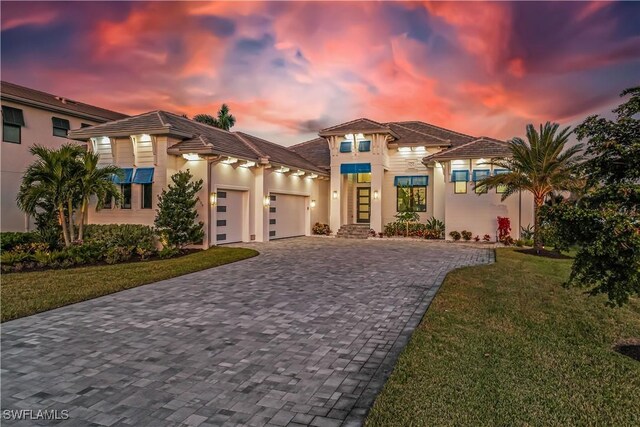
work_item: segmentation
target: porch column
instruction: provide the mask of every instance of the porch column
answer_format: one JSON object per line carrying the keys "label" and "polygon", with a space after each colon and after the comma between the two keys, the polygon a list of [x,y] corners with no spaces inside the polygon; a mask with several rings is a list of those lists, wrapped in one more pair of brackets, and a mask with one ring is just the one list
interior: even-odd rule
{"label": "porch column", "polygon": [[[333,233],[336,233],[342,225],[341,220],[341,199],[347,195],[341,194],[342,180],[342,176],[340,172],[340,164],[331,166],[331,171],[329,199],[330,205],[330,227]],[[337,198],[333,196],[337,193]]]}
{"label": "porch column", "polygon": [[[383,231],[382,204],[383,196],[382,190],[383,188],[384,168],[382,164],[371,164],[371,201],[370,210],[371,208],[370,217],[370,228],[378,232]],[[377,191],[377,198],[374,197]]]}
{"label": "porch column", "polygon": [[258,166],[254,170],[254,191],[253,191],[250,203],[253,207],[255,241],[260,242],[265,242],[269,240],[268,232],[269,228],[268,223],[268,208],[264,206],[264,199],[267,195],[266,178],[266,168]]}

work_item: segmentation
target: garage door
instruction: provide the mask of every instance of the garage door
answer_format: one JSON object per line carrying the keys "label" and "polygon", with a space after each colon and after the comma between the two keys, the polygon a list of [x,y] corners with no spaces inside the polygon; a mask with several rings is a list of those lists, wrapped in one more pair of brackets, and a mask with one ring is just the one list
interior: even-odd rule
{"label": "garage door", "polygon": [[306,214],[305,197],[281,194],[270,194],[269,235],[270,239],[275,239],[305,235],[305,218]]}
{"label": "garage door", "polygon": [[217,192],[216,221],[216,243],[220,244],[238,242],[242,242],[243,228],[243,191],[219,190]]}

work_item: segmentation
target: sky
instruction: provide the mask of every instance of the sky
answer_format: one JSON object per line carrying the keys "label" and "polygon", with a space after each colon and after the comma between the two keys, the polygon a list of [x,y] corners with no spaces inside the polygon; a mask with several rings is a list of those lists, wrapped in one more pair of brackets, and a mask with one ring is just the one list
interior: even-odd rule
{"label": "sky", "polygon": [[314,138],[319,129],[363,117],[379,121],[420,120],[467,134],[506,139],[524,134],[525,124],[552,121],[574,126],[589,115],[608,112],[621,101],[618,96],[623,89],[640,84],[640,3],[624,2],[145,2],[1,2],[1,79],[128,114],[135,114],[160,109],[182,114],[214,113],[224,101],[238,120],[234,128],[286,145]]}

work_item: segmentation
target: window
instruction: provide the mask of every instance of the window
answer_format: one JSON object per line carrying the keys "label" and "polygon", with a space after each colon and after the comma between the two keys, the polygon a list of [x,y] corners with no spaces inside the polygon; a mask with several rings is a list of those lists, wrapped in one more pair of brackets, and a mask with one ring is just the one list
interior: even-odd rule
{"label": "window", "polygon": [[359,141],[358,148],[359,151],[362,152],[368,152],[370,151],[371,141],[367,140],[362,140],[364,141]]}
{"label": "window", "polygon": [[146,184],[142,184],[141,187],[142,196],[141,198],[142,204],[141,208],[144,209],[152,209],[152,204],[153,196],[152,185],[153,184],[150,183]]}
{"label": "window", "polygon": [[[496,193],[498,194],[502,194],[506,192],[507,188],[507,186],[505,185],[499,185],[497,186],[496,187]],[[498,175],[507,173],[510,171],[506,169],[495,169],[494,171],[494,175]]]}
{"label": "window", "polygon": [[474,190],[476,194],[483,194],[488,192],[487,187],[483,185],[477,185],[477,181],[478,182],[490,176],[490,170],[488,169],[479,169],[473,171],[473,180],[475,184],[475,186]]}
{"label": "window", "polygon": [[130,183],[128,184],[121,184],[121,191],[123,198],[121,207],[123,208],[121,209],[131,209],[132,205],[131,204],[131,185]]}
{"label": "window", "polygon": [[452,172],[451,180],[454,184],[454,194],[463,194],[467,193],[467,183],[469,179],[469,170],[457,170]]}
{"label": "window", "polygon": [[53,131],[53,136],[63,137],[67,137],[68,130],[70,129],[70,124],[68,120],[55,117],[52,117]]}
{"label": "window", "polygon": [[21,127],[25,125],[23,111],[12,107],[2,106],[3,126],[3,141],[20,144],[21,142]]}
{"label": "window", "polygon": [[400,212],[406,208],[406,203],[413,207],[416,212],[427,212],[426,193],[426,186],[406,186],[408,187],[398,186],[397,189],[397,211]]}
{"label": "window", "polygon": [[350,141],[342,141],[340,145],[340,152],[343,153],[348,153],[352,151],[352,142]]}
{"label": "window", "polygon": [[371,183],[371,174],[370,172],[368,173],[357,173],[357,183]]}

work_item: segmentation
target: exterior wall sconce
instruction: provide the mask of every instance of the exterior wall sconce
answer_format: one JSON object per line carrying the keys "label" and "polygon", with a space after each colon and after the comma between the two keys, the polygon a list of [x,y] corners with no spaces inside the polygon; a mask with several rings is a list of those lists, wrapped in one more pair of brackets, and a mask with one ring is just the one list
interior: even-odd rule
{"label": "exterior wall sconce", "polygon": [[200,160],[200,156],[196,153],[186,153],[182,155],[185,160],[192,161]]}
{"label": "exterior wall sconce", "polygon": [[217,193],[215,192],[211,192],[209,198],[210,204],[211,206],[215,206],[217,203]]}
{"label": "exterior wall sconce", "polygon": [[238,160],[237,158],[229,157],[228,158],[224,160],[223,159],[221,163],[226,164],[233,164],[238,162]]}
{"label": "exterior wall sconce", "polygon": [[374,190],[373,195],[373,197],[376,201],[379,197],[379,194],[377,190]]}
{"label": "exterior wall sconce", "polygon": [[311,208],[315,208],[316,204],[316,200],[311,200],[310,205]]}
{"label": "exterior wall sconce", "polygon": [[271,200],[269,195],[268,195],[264,197],[263,202],[263,203],[265,207],[269,207],[271,203],[270,204]]}
{"label": "exterior wall sconce", "polygon": [[332,195],[333,199],[337,199],[338,197],[338,191],[333,191]]}

